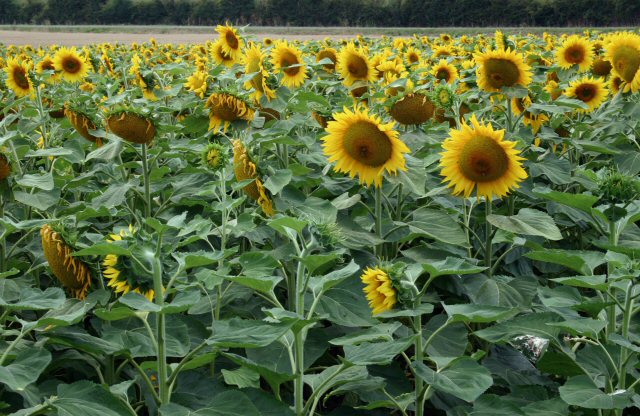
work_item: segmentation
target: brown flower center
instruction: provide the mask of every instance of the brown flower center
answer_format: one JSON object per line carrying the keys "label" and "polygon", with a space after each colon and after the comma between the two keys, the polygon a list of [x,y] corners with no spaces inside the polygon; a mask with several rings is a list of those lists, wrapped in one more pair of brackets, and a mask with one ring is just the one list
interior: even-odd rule
{"label": "brown flower center", "polygon": [[436,78],[440,80],[443,80],[448,82],[450,77],[450,73],[448,69],[444,68],[442,68],[437,71]]}
{"label": "brown flower center", "polygon": [[512,86],[517,83],[517,82],[520,77],[520,72],[516,64],[509,60],[501,59],[489,59],[484,63],[484,68],[489,84],[494,88],[498,89],[507,86],[507,87]]}
{"label": "brown flower center", "polygon": [[290,67],[290,66],[299,64],[298,60],[295,54],[289,51],[284,51],[281,55],[280,66],[287,69],[282,69],[287,75],[291,76],[295,76],[300,70],[300,66],[294,67]]}
{"label": "brown flower center", "polygon": [[231,49],[238,49],[239,43],[238,39],[232,31],[227,31],[225,35],[225,38],[228,45]]}
{"label": "brown flower center", "polygon": [[481,136],[473,137],[462,149],[459,161],[459,167],[465,177],[475,182],[489,182],[501,178],[508,169],[509,160],[505,150],[497,142],[490,138]]}
{"label": "brown flower center", "polygon": [[358,79],[365,79],[368,74],[368,67],[366,62],[361,56],[351,55],[348,61],[347,68],[351,76]]}
{"label": "brown flower center", "polygon": [[358,121],[350,127],[345,134],[343,144],[346,151],[352,158],[365,165],[372,167],[376,167],[384,165],[391,157],[392,153],[392,144],[389,138],[384,132],[380,131],[377,125],[368,121]]}
{"label": "brown flower center", "polygon": [[616,70],[623,79],[627,82],[631,82],[640,67],[640,51],[628,45],[623,45],[615,49],[613,56],[613,63]]}
{"label": "brown flower center", "polygon": [[576,97],[584,102],[588,102],[593,99],[596,95],[596,86],[592,84],[582,84],[575,89],[575,93]]}
{"label": "brown flower center", "polygon": [[24,69],[23,68],[18,66],[14,69],[13,74],[13,78],[15,83],[22,89],[28,90],[30,87],[29,81],[27,77],[27,75]]}
{"label": "brown flower center", "polygon": [[74,74],[80,71],[81,67],[81,65],[79,61],[74,57],[68,57],[63,60],[62,65],[64,71],[71,74]]}
{"label": "brown flower center", "polygon": [[566,61],[572,64],[579,64],[583,62],[585,58],[585,51],[582,45],[575,45],[566,49],[565,53],[565,57]]}

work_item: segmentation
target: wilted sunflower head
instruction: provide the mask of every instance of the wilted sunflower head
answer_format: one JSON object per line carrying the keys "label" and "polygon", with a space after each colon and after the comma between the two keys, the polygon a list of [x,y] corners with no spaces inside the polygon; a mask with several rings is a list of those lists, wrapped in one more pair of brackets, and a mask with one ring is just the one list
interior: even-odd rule
{"label": "wilted sunflower head", "polygon": [[[152,277],[145,270],[141,269],[137,262],[132,260],[130,257],[111,254],[107,254],[102,262],[103,268],[103,275],[108,281],[107,286],[112,288],[117,295],[124,295],[132,291],[140,294],[146,297],[149,301],[153,300],[155,294]],[[124,240],[134,244],[137,240],[137,231],[131,224],[129,227],[118,232],[110,235],[106,242],[120,241]]]}
{"label": "wilted sunflower head", "polygon": [[218,93],[213,93],[208,99],[205,106],[209,109],[209,114],[210,122],[209,129],[216,131],[222,126],[225,133],[231,123],[242,120],[249,121],[253,120],[255,112],[245,101],[229,93],[223,92]]}
{"label": "wilted sunflower head", "polygon": [[40,232],[42,240],[42,245],[45,256],[53,273],[65,288],[75,297],[79,299],[84,299],[91,286],[91,274],[88,265],[73,256],[74,248],[66,242],[62,235],[61,226],[47,224],[42,227]]}
{"label": "wilted sunflower head", "polygon": [[500,92],[503,87],[511,87],[517,85],[526,87],[532,82],[532,76],[529,65],[525,64],[522,56],[514,51],[508,49],[506,50],[490,50],[484,53],[474,54],[474,60],[478,66],[476,72],[478,86],[483,90],[491,92]]}
{"label": "wilted sunflower head", "polygon": [[502,197],[506,195],[513,189],[519,187],[519,183],[528,177],[520,162],[525,159],[519,156],[520,150],[515,148],[516,142],[503,141],[505,130],[494,130],[490,124],[479,123],[474,114],[471,119],[471,125],[464,123],[460,129],[451,129],[449,138],[444,141],[442,156],[440,163],[443,182],[449,182],[448,187],[452,187],[454,195],[462,195],[468,199],[476,187],[478,195],[490,199],[494,196]]}
{"label": "wilted sunflower head", "polygon": [[409,93],[394,103],[389,110],[390,115],[399,123],[405,125],[414,125],[421,124],[433,117],[435,108],[432,102],[426,95],[419,93]]}
{"label": "wilted sunflower head", "polygon": [[11,172],[11,165],[7,156],[1,153],[0,154],[0,181],[3,181],[8,178]]}
{"label": "wilted sunflower head", "polygon": [[259,102],[262,96],[266,96],[267,102],[276,97],[276,92],[270,88],[268,82],[269,78],[269,74],[264,65],[265,56],[258,45],[251,43],[249,47],[246,50],[243,59],[245,67],[245,74],[254,74],[252,78],[244,83],[245,89],[249,90],[254,89],[253,97],[256,102]]}
{"label": "wilted sunflower head", "polygon": [[256,165],[252,160],[246,148],[239,139],[233,140],[233,161],[235,177],[237,181],[242,181],[252,179],[254,180],[243,188],[244,192],[252,199],[258,202],[266,216],[271,216],[275,214],[271,200],[258,173]]}
{"label": "wilted sunflower head", "polygon": [[107,123],[107,130],[112,133],[131,143],[142,144],[150,144],[153,140],[156,134],[156,128],[152,119],[148,116],[131,108],[115,108],[107,113],[106,117]]}

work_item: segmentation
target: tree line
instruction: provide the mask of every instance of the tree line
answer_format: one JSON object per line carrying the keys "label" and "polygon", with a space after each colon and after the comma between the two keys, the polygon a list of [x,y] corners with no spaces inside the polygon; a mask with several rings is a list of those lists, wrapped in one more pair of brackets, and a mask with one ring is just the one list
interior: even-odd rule
{"label": "tree line", "polygon": [[0,0],[0,24],[59,24],[212,25],[227,21],[239,25],[248,24],[262,26],[373,26],[397,27],[488,26],[595,26],[622,25],[637,26],[640,22],[640,0],[634,0],[423,0],[181,0]]}

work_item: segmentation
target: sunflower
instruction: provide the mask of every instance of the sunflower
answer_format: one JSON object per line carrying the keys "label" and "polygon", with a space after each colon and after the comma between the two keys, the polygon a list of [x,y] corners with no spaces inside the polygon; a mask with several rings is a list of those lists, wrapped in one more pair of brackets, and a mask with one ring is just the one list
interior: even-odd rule
{"label": "sunflower", "polygon": [[4,154],[0,153],[0,181],[7,179],[11,172],[11,165],[8,159]]}
{"label": "sunflower", "polygon": [[596,76],[605,77],[610,73],[612,69],[612,65],[608,60],[601,58],[596,58],[592,64],[591,69],[592,74]]}
{"label": "sunflower", "polygon": [[219,40],[213,44],[210,51],[213,58],[216,63],[221,64],[227,67],[231,67],[237,62],[232,56],[225,53],[223,48],[224,46],[222,40]]}
{"label": "sunflower", "polygon": [[528,126],[532,126],[533,133],[535,136],[541,127],[545,122],[549,121],[549,117],[543,113],[535,114],[531,113],[527,108],[533,103],[530,97],[527,96],[522,98],[513,98],[511,101],[511,106],[514,114],[518,116],[522,115],[523,123]]}
{"label": "sunflower", "polygon": [[304,84],[305,80],[307,77],[307,68],[302,59],[302,52],[297,48],[291,45],[286,41],[280,41],[275,46],[271,53],[271,61],[276,72],[278,73],[282,72],[283,74],[282,84],[289,88],[296,88]]}
{"label": "sunflower", "polygon": [[200,71],[196,71],[189,77],[184,85],[184,87],[193,92],[202,99],[206,93],[207,87],[208,73]]}
{"label": "sunflower", "polygon": [[444,59],[441,59],[437,65],[432,68],[431,73],[437,80],[443,81],[449,84],[453,84],[459,77],[457,68],[453,65],[449,63]]}
{"label": "sunflower", "polygon": [[435,108],[433,104],[426,95],[418,93],[410,93],[405,96],[393,104],[389,111],[394,120],[404,125],[414,125],[421,124],[433,117]]}
{"label": "sunflower", "polygon": [[564,94],[569,97],[579,99],[588,105],[589,109],[579,109],[576,111],[587,113],[594,111],[597,108],[604,102],[609,92],[603,80],[599,78],[594,78],[586,76],[570,83]]}
{"label": "sunflower", "polygon": [[393,309],[397,301],[397,292],[390,277],[386,272],[379,268],[367,268],[364,272],[361,277],[362,282],[366,285],[363,290],[365,294],[374,315]]}
{"label": "sunflower", "polygon": [[227,24],[226,26],[218,25],[216,30],[220,35],[220,39],[222,50],[225,54],[231,57],[234,61],[238,61],[241,56],[241,51],[243,47],[244,41],[237,35],[237,30]]}
{"label": "sunflower", "polygon": [[214,171],[220,170],[222,168],[226,165],[227,157],[227,149],[223,146],[217,143],[211,143],[203,149],[201,155],[201,159],[203,164],[209,168]]}
{"label": "sunflower", "polygon": [[444,141],[441,162],[441,174],[444,178],[443,182],[449,182],[448,187],[452,187],[455,195],[462,195],[468,198],[477,186],[477,195],[490,199],[494,195],[501,197],[506,195],[513,189],[519,187],[519,183],[528,177],[520,162],[525,159],[519,156],[520,151],[515,148],[515,142],[503,141],[505,130],[494,130],[491,125],[480,124],[474,115],[470,118],[471,126],[465,122],[460,130],[452,129],[448,138]]}
{"label": "sunflower", "polygon": [[413,66],[419,64],[421,60],[421,55],[419,50],[414,47],[410,47],[404,52],[404,57],[408,66]]}
{"label": "sunflower", "polygon": [[225,133],[232,122],[242,120],[249,121],[253,120],[254,114],[254,110],[243,100],[231,94],[222,92],[223,93],[213,93],[208,99],[205,106],[209,109],[209,116],[210,120],[209,129],[217,131],[222,125]]}
{"label": "sunflower", "polygon": [[575,35],[571,35],[563,43],[561,47],[557,49],[555,56],[556,56],[556,61],[561,68],[568,69],[577,64],[580,72],[586,72],[591,66],[594,55],[592,43],[588,39]]}
{"label": "sunflower", "polygon": [[69,106],[65,106],[64,114],[79,134],[88,141],[96,143],[98,147],[102,147],[102,138],[96,137],[89,133],[89,130],[96,130],[97,128],[96,124],[86,115],[78,111],[72,110]]}
{"label": "sunflower", "polygon": [[35,94],[34,86],[29,75],[30,65],[19,61],[15,59],[11,59],[7,61],[5,69],[4,70],[7,75],[6,86],[12,90],[13,90],[17,97],[32,96]]}
{"label": "sunflower", "polygon": [[42,227],[40,232],[44,254],[54,275],[69,292],[75,297],[79,299],[84,299],[91,286],[91,276],[89,268],[87,264],[73,257],[73,248],[66,243],[61,234],[55,231],[50,225],[47,224]]}
{"label": "sunflower", "polygon": [[640,35],[626,32],[613,35],[609,37],[606,47],[606,58],[611,62],[613,73],[625,82],[624,91],[626,92],[630,91],[634,93],[640,91]]}
{"label": "sunflower", "polygon": [[329,59],[332,63],[323,64],[322,67],[325,71],[330,73],[334,72],[336,66],[337,58],[337,52],[334,48],[326,47],[318,52],[316,55],[316,62],[320,62],[324,59]]}
{"label": "sunflower", "polygon": [[68,49],[63,47],[56,52],[53,59],[55,69],[60,73],[63,79],[69,82],[81,82],[87,75],[89,71],[89,67],[85,60],[78,54],[75,48]]}
{"label": "sunflower", "polygon": [[131,143],[142,144],[149,144],[154,138],[156,134],[156,129],[153,121],[148,118],[133,111],[117,111],[111,114],[107,118],[107,130],[127,141]]}
{"label": "sunflower", "polygon": [[254,89],[253,99],[258,103],[262,95],[266,97],[268,101],[276,97],[276,92],[268,86],[267,82],[269,75],[268,71],[264,67],[264,55],[259,46],[252,43],[246,51],[243,60],[245,67],[245,74],[255,74],[249,81],[245,82],[244,87],[248,90],[252,88]]}
{"label": "sunflower", "polygon": [[[55,71],[54,61],[49,55],[45,55],[36,65],[36,72],[41,75],[45,74],[45,71]],[[55,72],[51,72],[45,75],[48,77],[44,80],[48,83],[54,83],[59,79]]]}
{"label": "sunflower", "polygon": [[523,60],[523,57],[510,49],[504,50],[492,50],[482,53],[474,54],[474,60],[478,66],[476,72],[478,85],[482,90],[492,92],[498,92],[504,87],[510,87],[516,85],[520,85],[526,87],[531,83],[532,79],[530,68]]}
{"label": "sunflower", "polygon": [[268,216],[272,216],[275,214],[271,200],[268,195],[263,183],[258,174],[256,165],[251,159],[245,147],[240,140],[237,139],[232,142],[233,146],[233,161],[235,177],[237,181],[252,179],[254,180],[243,188],[245,192],[251,199],[256,200],[261,207],[264,213]]}
{"label": "sunflower", "polygon": [[[112,254],[107,254],[102,264],[104,266],[103,275],[108,281],[107,286],[111,287],[116,294],[126,294],[132,291],[142,295],[152,302],[155,295],[152,280],[146,276],[145,272],[139,272],[136,268],[136,266],[129,258]],[[136,230],[131,224],[127,230],[122,230],[117,234],[111,234],[107,240],[108,242],[119,241],[126,239],[130,239],[134,237]]]}
{"label": "sunflower", "polygon": [[377,77],[376,71],[371,64],[367,54],[362,48],[356,48],[353,43],[350,43],[341,49],[338,55],[337,71],[344,80],[345,86],[350,86],[357,81],[374,82]]}
{"label": "sunflower", "polygon": [[333,115],[334,121],[329,121],[326,130],[328,135],[323,138],[324,153],[328,158],[329,162],[337,162],[334,169],[339,172],[346,172],[353,178],[358,174],[360,182],[369,186],[374,183],[376,187],[381,187],[384,171],[395,174],[399,170],[406,170],[404,153],[409,153],[409,149],[399,138],[398,132],[393,129],[395,122],[383,124],[380,118],[369,114],[367,109],[351,111],[344,107],[344,111]]}

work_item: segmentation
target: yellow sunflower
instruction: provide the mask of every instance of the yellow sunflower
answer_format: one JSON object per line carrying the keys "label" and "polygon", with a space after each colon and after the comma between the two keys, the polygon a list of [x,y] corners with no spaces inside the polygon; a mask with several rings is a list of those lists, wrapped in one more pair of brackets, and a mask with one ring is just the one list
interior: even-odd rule
{"label": "yellow sunflower", "polygon": [[209,109],[209,114],[210,122],[209,129],[217,131],[222,126],[225,133],[232,122],[243,120],[248,121],[252,121],[254,116],[254,110],[244,101],[228,93],[213,93],[208,99],[205,106]]}
{"label": "yellow sunflower", "polygon": [[547,115],[540,113],[535,115],[526,109],[532,104],[531,98],[527,96],[523,98],[513,98],[511,101],[512,110],[516,116],[522,115],[522,119],[524,124],[532,127],[533,133],[535,136],[543,124],[550,120]]}
{"label": "yellow sunflower", "polygon": [[236,180],[241,181],[251,179],[254,181],[242,188],[250,198],[258,202],[266,216],[273,216],[275,213],[273,206],[261,179],[258,174],[256,165],[251,159],[245,147],[239,139],[233,140],[233,163]]}
{"label": "yellow sunflower", "polygon": [[374,315],[393,309],[393,308],[397,301],[397,292],[392,283],[392,280],[386,272],[378,268],[367,268],[361,277],[362,282],[366,285],[363,290],[365,294]]}
{"label": "yellow sunflower", "polygon": [[[136,267],[129,258],[112,254],[107,254],[102,264],[104,266],[103,275],[108,281],[107,286],[111,287],[116,294],[124,295],[132,291],[142,295],[152,302],[155,295],[153,288],[153,281],[144,273],[137,272]],[[133,237],[137,230],[130,224],[128,230],[122,230],[117,234],[111,234],[107,240],[108,242],[119,241]]]}
{"label": "yellow sunflower", "polygon": [[225,54],[231,57],[234,61],[238,61],[241,57],[241,51],[243,47],[244,43],[242,39],[238,35],[237,30],[232,27],[228,25],[218,25],[216,30],[220,35],[220,39],[222,50]]}
{"label": "yellow sunflower", "polygon": [[89,71],[89,67],[86,62],[77,52],[75,48],[68,49],[63,47],[56,52],[53,59],[55,69],[58,71],[63,79],[69,82],[81,82],[87,75]]}
{"label": "yellow sunflower", "polygon": [[568,88],[564,92],[566,96],[579,99],[588,105],[589,109],[579,109],[576,111],[587,113],[594,111],[597,108],[604,102],[609,93],[604,81],[602,79],[585,76],[570,83]]}
{"label": "yellow sunflower", "polygon": [[350,43],[341,49],[338,55],[337,71],[344,80],[343,82],[346,86],[350,86],[357,81],[370,82],[374,82],[377,77],[376,71],[371,64],[366,51],[361,48],[356,48],[353,43]]}
{"label": "yellow sunflower", "polygon": [[448,187],[452,187],[454,195],[462,195],[467,198],[471,196],[475,187],[478,195],[491,199],[493,195],[500,197],[507,195],[512,189],[519,187],[519,182],[529,177],[520,162],[525,159],[519,156],[520,150],[515,149],[516,142],[503,141],[505,130],[494,130],[490,124],[481,124],[473,115],[470,120],[472,125],[464,123],[460,130],[452,129],[449,136],[444,142],[442,156],[440,163],[443,182],[449,182]]}
{"label": "yellow sunflower", "polygon": [[244,86],[247,90],[254,89],[253,99],[258,102],[262,96],[266,97],[268,101],[276,97],[276,92],[268,86],[267,82],[269,75],[268,71],[264,67],[264,54],[258,45],[252,43],[247,49],[243,58],[243,60],[245,67],[245,74],[255,74],[249,81],[245,82]]}
{"label": "yellow sunflower", "polygon": [[[45,55],[36,65],[36,72],[41,75],[45,73],[45,71],[55,71],[55,68],[53,60],[49,55]],[[49,73],[45,80],[48,83],[54,83],[59,79],[55,73],[56,72],[51,72],[53,73]]]}
{"label": "yellow sunflower", "polygon": [[367,109],[356,108],[354,112],[344,107],[344,111],[333,115],[334,121],[329,121],[326,130],[328,135],[323,138],[324,153],[328,158],[329,162],[336,162],[335,171],[348,173],[352,179],[358,174],[359,181],[367,186],[373,184],[377,187],[381,187],[384,171],[395,174],[399,170],[406,170],[404,153],[408,153],[410,149],[400,140],[398,132],[393,129],[395,122],[383,124],[380,118],[369,114]]}
{"label": "yellow sunflower", "polygon": [[408,66],[413,66],[419,64],[422,58],[421,59],[421,54],[419,50],[414,47],[410,47],[405,51],[404,56],[405,60]]}
{"label": "yellow sunflower", "polygon": [[532,76],[530,68],[524,61],[521,55],[510,49],[504,50],[492,50],[482,53],[474,54],[474,60],[478,66],[476,72],[478,85],[482,90],[492,92],[499,92],[504,87],[510,87],[516,85],[527,87],[532,82]]}
{"label": "yellow sunflower", "polygon": [[75,297],[79,299],[84,299],[91,286],[91,274],[88,265],[74,257],[72,247],[67,244],[61,234],[55,231],[50,225],[47,224],[42,227],[40,232],[42,240],[42,245],[45,256],[53,273],[65,288]]}
{"label": "yellow sunflower", "polygon": [[568,69],[577,64],[580,72],[585,72],[590,68],[594,58],[593,45],[588,39],[577,35],[571,35],[563,43],[561,47],[556,50],[556,61],[561,68]]}
{"label": "yellow sunflower", "polygon": [[333,63],[323,64],[322,67],[326,72],[334,72],[336,66],[337,58],[337,52],[334,48],[326,47],[319,51],[316,55],[316,62],[320,62],[324,59],[328,59]]}
{"label": "yellow sunflower", "polygon": [[431,73],[437,80],[443,81],[449,84],[453,84],[457,80],[459,76],[457,68],[452,64],[448,63],[445,59],[441,59],[438,64],[433,66]]}
{"label": "yellow sunflower", "polygon": [[189,77],[184,85],[184,87],[193,92],[202,99],[207,91],[207,85],[208,73],[200,71],[196,71]]}
{"label": "yellow sunflower", "polygon": [[5,82],[7,87],[14,91],[17,97],[32,96],[35,94],[34,86],[29,75],[30,65],[19,61],[15,59],[11,59],[7,61],[5,69],[4,70],[7,75],[7,78]]}
{"label": "yellow sunflower", "polygon": [[296,88],[304,84],[307,74],[307,68],[302,59],[302,52],[297,48],[291,45],[286,41],[280,41],[275,46],[271,53],[271,61],[276,73],[283,73],[282,84],[289,88]]}
{"label": "yellow sunflower", "polygon": [[612,35],[607,39],[606,50],[606,58],[611,62],[613,73],[623,80],[625,84],[623,87],[624,92],[630,91],[634,93],[640,91],[640,35],[627,32]]}
{"label": "yellow sunflower", "polygon": [[224,46],[222,40],[220,39],[211,46],[210,52],[213,58],[216,63],[221,64],[227,67],[232,67],[237,61],[230,55],[224,52]]}

